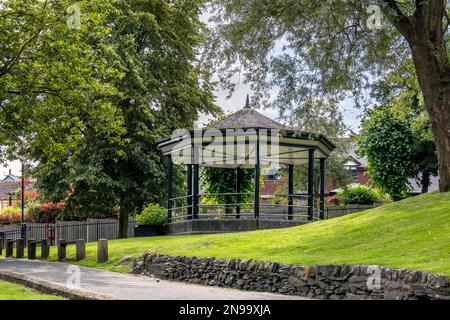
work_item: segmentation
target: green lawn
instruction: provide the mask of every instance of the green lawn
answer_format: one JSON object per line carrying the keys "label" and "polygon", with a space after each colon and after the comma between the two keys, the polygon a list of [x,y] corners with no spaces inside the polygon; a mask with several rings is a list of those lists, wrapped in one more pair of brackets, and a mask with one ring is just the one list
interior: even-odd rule
{"label": "green lawn", "polygon": [[0,301],[3,300],[58,300],[63,299],[57,296],[49,295],[42,294],[32,289],[27,288],[21,285],[15,284],[0,280]]}
{"label": "green lawn", "polygon": [[[109,241],[110,260],[107,264],[99,265],[95,262],[96,256],[96,243],[87,244],[87,260],[78,263],[82,265],[105,268],[116,271],[129,271],[127,267],[117,264],[123,256],[136,256],[148,252],[176,255],[267,260],[288,263],[308,265],[319,264],[371,264],[431,271],[450,275],[450,193],[433,193],[422,196],[407,199],[403,201],[352,215],[288,229],[227,234],[139,238]],[[69,246],[68,258],[74,257],[74,246]],[[51,260],[56,260],[56,250],[52,248]]]}

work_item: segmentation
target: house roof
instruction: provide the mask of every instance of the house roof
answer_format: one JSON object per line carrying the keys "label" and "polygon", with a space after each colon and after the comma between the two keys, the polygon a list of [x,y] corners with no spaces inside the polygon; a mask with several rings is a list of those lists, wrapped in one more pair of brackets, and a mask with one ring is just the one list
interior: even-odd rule
{"label": "house roof", "polygon": [[358,162],[359,162],[360,166],[360,167],[367,168],[368,163],[366,157],[361,157],[357,155],[356,150],[356,144],[355,142],[351,142],[349,146],[349,151],[348,149],[349,156]]}
{"label": "house roof", "polygon": [[[15,193],[15,192],[20,186],[20,182],[14,181],[0,181],[0,200],[8,200],[10,196],[9,194],[11,193]],[[14,199],[16,198],[13,194],[12,198]]]}
{"label": "house roof", "polygon": [[20,177],[12,174],[10,173],[4,177],[3,180],[4,181],[19,181],[20,179]]}

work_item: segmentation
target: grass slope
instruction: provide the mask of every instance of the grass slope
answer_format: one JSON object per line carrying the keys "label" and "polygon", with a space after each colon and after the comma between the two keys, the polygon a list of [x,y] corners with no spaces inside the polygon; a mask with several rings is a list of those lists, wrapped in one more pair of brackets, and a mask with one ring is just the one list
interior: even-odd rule
{"label": "grass slope", "polygon": [[0,280],[0,301],[3,300],[58,300],[63,299],[57,296],[49,295],[42,294],[38,292],[20,285],[11,283],[4,281]]}
{"label": "grass slope", "polygon": [[[82,265],[105,268],[117,271],[127,271],[117,263],[123,256],[136,256],[148,251],[156,253],[191,256],[267,260],[286,263],[309,265],[318,264],[370,264],[430,271],[450,275],[450,193],[433,193],[408,199],[363,212],[325,221],[287,229],[228,234],[159,237],[149,238],[139,238],[110,241],[110,261],[104,265],[97,265],[95,261],[96,253],[96,243],[88,244],[87,249],[88,259],[78,263]],[[69,257],[74,255],[74,249],[72,245],[68,250]],[[52,259],[56,259],[56,254],[53,249]]]}

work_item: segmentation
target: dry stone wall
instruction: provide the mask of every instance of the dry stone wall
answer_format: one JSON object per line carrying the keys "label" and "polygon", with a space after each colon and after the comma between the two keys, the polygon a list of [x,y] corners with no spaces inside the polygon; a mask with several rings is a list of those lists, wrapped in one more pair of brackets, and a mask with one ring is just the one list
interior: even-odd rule
{"label": "dry stone wall", "polygon": [[330,265],[306,267],[299,265],[291,265],[278,263],[249,260],[230,260],[210,258],[183,257],[152,254],[147,254],[135,260],[133,269],[134,273],[143,274],[163,279],[181,281],[198,284],[233,288],[245,290],[280,293],[290,295],[298,295],[318,299],[394,299],[398,300],[409,299],[450,299],[450,284],[448,279],[444,276],[425,272],[372,266],[340,266]]}

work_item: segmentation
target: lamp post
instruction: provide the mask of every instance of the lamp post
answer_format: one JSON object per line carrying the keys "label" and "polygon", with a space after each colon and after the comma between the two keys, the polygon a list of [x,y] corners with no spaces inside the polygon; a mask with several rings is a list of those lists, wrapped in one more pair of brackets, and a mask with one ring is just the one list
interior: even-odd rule
{"label": "lamp post", "polygon": [[24,216],[25,198],[25,193],[24,195],[25,187],[25,163],[22,159],[21,162],[21,170],[22,174],[21,181],[21,223],[24,223]]}
{"label": "lamp post", "polygon": [[9,198],[8,205],[10,208],[12,205],[12,196],[15,194],[13,192],[9,192],[8,194]]}

